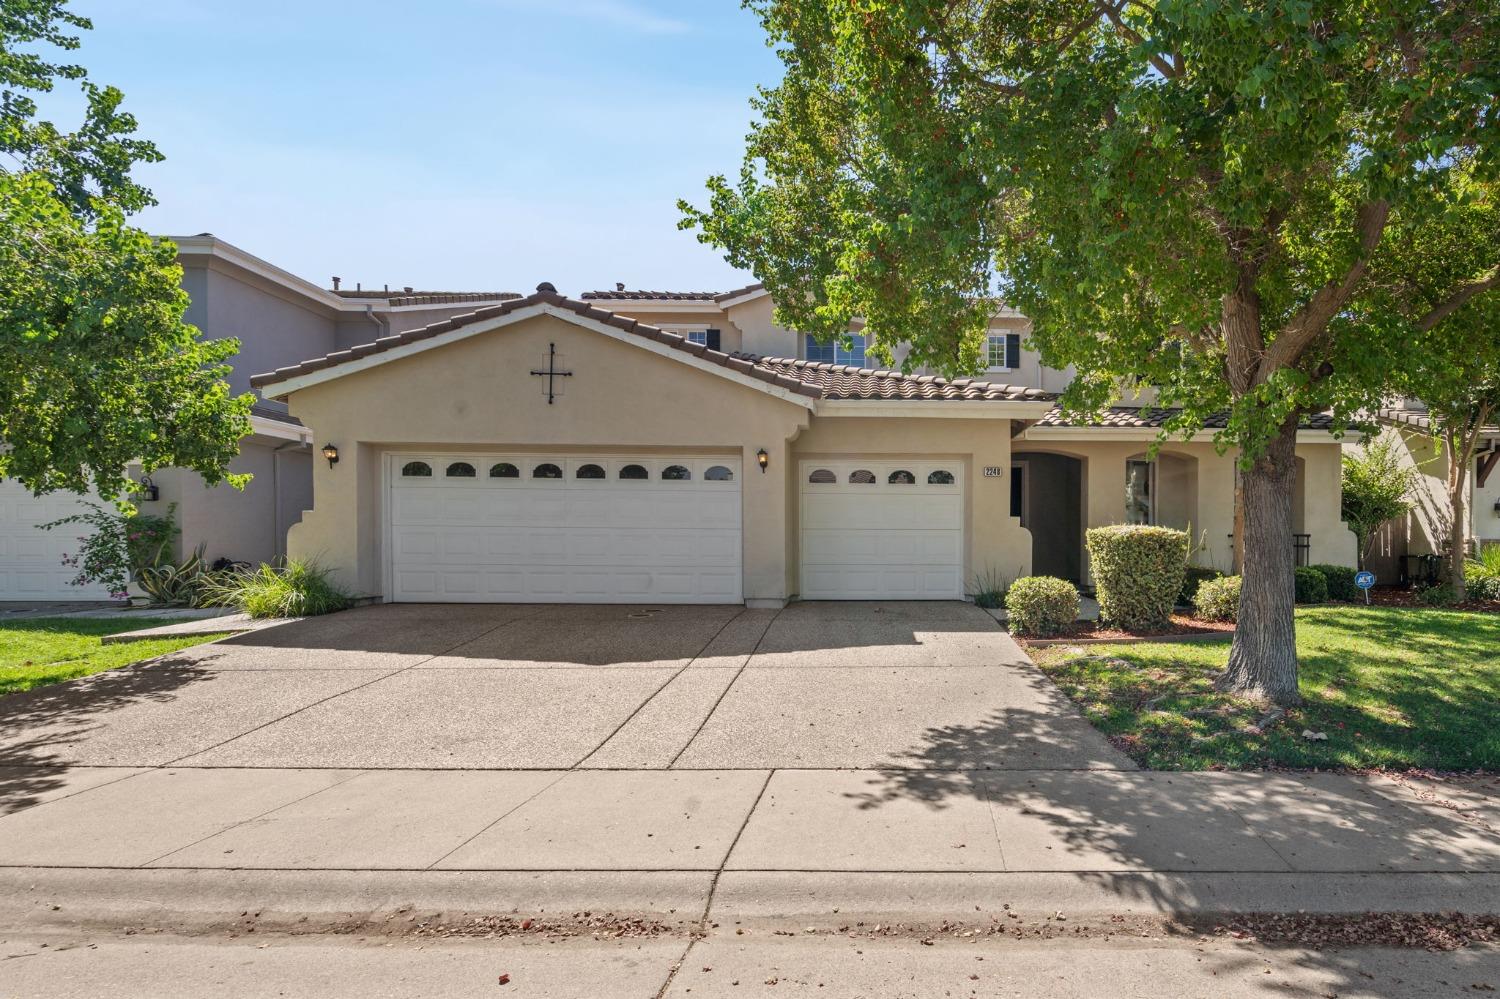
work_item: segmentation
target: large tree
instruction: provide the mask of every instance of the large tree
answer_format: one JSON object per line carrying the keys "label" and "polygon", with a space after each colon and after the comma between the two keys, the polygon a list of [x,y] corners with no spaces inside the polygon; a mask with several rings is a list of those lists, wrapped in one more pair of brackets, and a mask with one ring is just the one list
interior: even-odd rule
{"label": "large tree", "polygon": [[[234,340],[204,341],[182,320],[187,303],[174,246],[128,225],[127,217],[154,202],[150,193],[130,176],[135,164],[161,159],[153,145],[134,135],[136,121],[121,109],[120,91],[91,83],[82,67],[55,58],[80,46],[75,30],[89,29],[89,21],[67,10],[66,0],[5,0],[0,6],[0,476],[17,478],[35,492],[94,489],[111,498],[126,489],[126,465],[138,460],[147,471],[172,464],[196,469],[209,482],[246,480],[226,470],[248,428],[249,397],[229,394],[225,361],[239,349]],[[39,116],[38,97],[51,93],[60,81],[78,84],[86,105],[78,127],[68,131]]]}
{"label": "large tree", "polygon": [[685,221],[776,293],[784,321],[827,337],[862,315],[878,356],[910,341],[907,363],[953,372],[975,370],[984,327],[998,295],[1028,314],[1045,364],[1078,368],[1063,403],[1076,412],[1093,412],[1135,385],[1155,386],[1161,406],[1176,409],[1164,433],[1191,436],[1218,410],[1230,414],[1216,441],[1239,452],[1244,510],[1244,595],[1223,688],[1290,704],[1298,699],[1293,616],[1292,508],[1295,433],[1303,415],[1331,409],[1342,421],[1379,400],[1403,347],[1350,321],[1348,305],[1369,274],[1393,211],[1443,180],[1455,151],[1472,151],[1481,169],[1490,169],[1500,49],[1499,0],[749,0],[782,58],[785,79],[755,100],[759,115],[737,183],[714,177],[705,210],[684,204]]}
{"label": "large tree", "polygon": [[1466,597],[1464,565],[1470,549],[1471,487],[1477,447],[1500,420],[1500,294],[1463,293],[1500,286],[1500,186],[1475,181],[1466,162],[1450,176],[1451,183],[1398,221],[1382,252],[1379,283],[1372,282],[1359,300],[1363,320],[1399,337],[1414,329],[1416,337],[1406,362],[1398,371],[1400,391],[1426,404],[1434,433],[1447,456],[1445,482],[1448,505],[1449,580],[1459,601]]}

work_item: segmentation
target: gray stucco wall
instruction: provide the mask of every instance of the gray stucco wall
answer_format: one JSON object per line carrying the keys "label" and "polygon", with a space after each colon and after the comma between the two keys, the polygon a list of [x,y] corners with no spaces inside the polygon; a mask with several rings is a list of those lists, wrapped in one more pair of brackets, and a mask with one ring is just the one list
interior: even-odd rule
{"label": "gray stucco wall", "polygon": [[229,381],[235,393],[249,391],[249,376],[337,350],[335,313],[272,285],[212,268],[193,268],[185,270],[184,285],[193,300],[187,319],[197,325],[207,339],[239,338],[241,351],[230,361],[233,369]]}

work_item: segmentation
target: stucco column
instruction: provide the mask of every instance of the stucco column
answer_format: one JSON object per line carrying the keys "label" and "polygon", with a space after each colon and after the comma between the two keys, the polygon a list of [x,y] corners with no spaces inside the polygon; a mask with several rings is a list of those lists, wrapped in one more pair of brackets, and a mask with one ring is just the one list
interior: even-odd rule
{"label": "stucco column", "polygon": [[[335,582],[346,590],[361,595],[377,595],[381,592],[378,572],[372,584],[367,579],[366,565],[369,555],[362,544],[361,523],[371,515],[358,513],[362,479],[366,478],[371,457],[368,448],[353,441],[329,441],[339,447],[339,461],[332,466],[317,452],[313,466],[313,506],[288,533],[287,548],[288,558],[315,562],[331,571]],[[355,558],[339,557],[341,553],[354,553]]]}
{"label": "stucco column", "polygon": [[[788,530],[794,519],[789,516],[789,497],[795,462],[787,441],[749,441],[743,446],[742,461],[744,487],[742,496],[744,579],[744,599],[749,606],[779,605],[787,599],[788,562],[789,552],[795,552],[795,530]],[[757,452],[763,446],[768,453],[768,465],[764,472],[760,471]]]}

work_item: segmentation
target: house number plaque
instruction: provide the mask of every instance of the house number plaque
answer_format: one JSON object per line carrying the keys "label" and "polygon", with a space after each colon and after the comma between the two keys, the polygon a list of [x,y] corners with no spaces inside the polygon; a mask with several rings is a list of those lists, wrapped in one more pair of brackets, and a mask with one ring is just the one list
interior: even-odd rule
{"label": "house number plaque", "polygon": [[983,476],[987,478],[996,477],[1001,477],[1003,473],[1002,468],[998,466],[985,466],[983,469]]}

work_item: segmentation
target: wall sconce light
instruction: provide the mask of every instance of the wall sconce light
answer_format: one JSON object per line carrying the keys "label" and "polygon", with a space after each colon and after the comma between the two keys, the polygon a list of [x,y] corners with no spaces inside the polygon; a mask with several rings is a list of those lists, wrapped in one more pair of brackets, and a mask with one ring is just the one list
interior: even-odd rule
{"label": "wall sconce light", "polygon": [[[763,447],[757,451],[757,462],[762,473],[766,472],[769,462],[769,454]],[[1500,509],[1500,503],[1497,503],[1497,509]]]}
{"label": "wall sconce light", "polygon": [[138,483],[135,492],[135,497],[143,501],[158,501],[160,497],[160,490],[149,475],[145,475]]}
{"label": "wall sconce light", "polygon": [[339,452],[336,445],[329,443],[322,446],[322,454],[327,460],[331,469],[339,460]]}
{"label": "wall sconce light", "polygon": [[1497,516],[1500,516],[1500,499],[1497,500],[1494,506],[1494,511]]}

